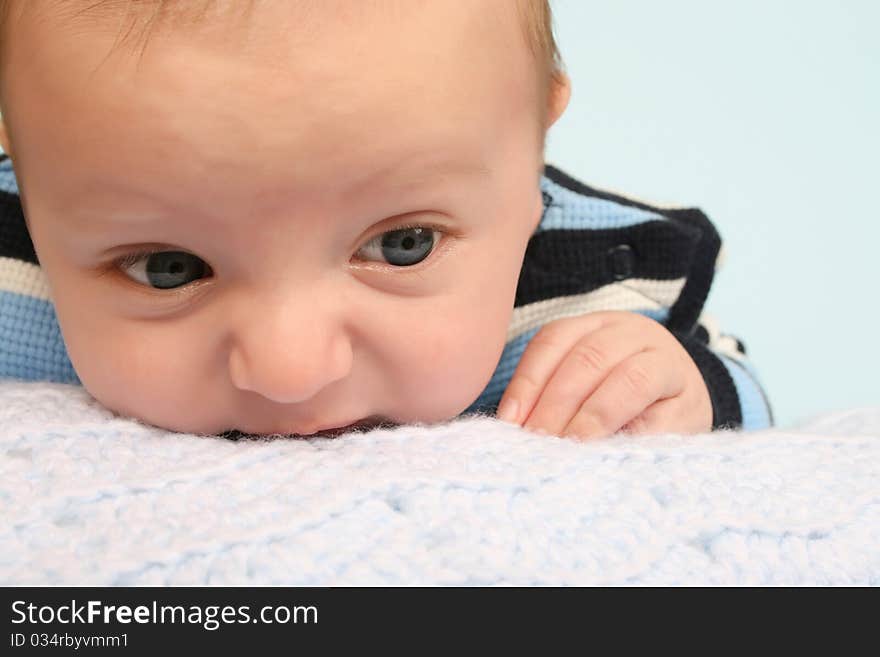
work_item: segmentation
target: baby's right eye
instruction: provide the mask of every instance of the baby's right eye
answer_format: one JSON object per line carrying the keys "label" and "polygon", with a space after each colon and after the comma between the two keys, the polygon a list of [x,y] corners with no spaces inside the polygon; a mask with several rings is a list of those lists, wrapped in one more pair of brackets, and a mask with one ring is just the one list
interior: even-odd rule
{"label": "baby's right eye", "polygon": [[211,269],[203,260],[192,254],[180,251],[148,251],[129,254],[116,261],[116,267],[134,280],[148,286],[160,289],[170,289],[184,286],[201,278],[212,275]]}

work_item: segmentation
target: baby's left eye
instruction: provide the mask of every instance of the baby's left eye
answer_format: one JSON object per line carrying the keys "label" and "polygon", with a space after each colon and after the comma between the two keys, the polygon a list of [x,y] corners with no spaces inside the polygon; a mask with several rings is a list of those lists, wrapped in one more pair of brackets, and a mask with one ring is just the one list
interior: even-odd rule
{"label": "baby's left eye", "polygon": [[430,255],[440,238],[440,231],[427,227],[411,227],[389,231],[377,236],[365,244],[357,251],[356,255],[360,260],[384,262],[391,265],[403,267],[413,265],[422,261]]}
{"label": "baby's left eye", "polygon": [[146,251],[132,253],[118,259],[115,263],[116,267],[129,278],[147,287],[154,289],[168,289],[182,287],[196,280],[208,277],[213,273],[209,265],[199,257],[183,251]]}

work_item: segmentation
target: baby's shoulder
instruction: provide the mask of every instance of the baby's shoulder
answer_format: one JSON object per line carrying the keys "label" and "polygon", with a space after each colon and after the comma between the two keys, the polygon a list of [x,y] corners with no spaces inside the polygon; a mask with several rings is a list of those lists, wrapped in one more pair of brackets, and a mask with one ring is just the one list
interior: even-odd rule
{"label": "baby's shoulder", "polygon": [[576,229],[609,230],[627,228],[654,221],[674,221],[693,212],[697,208],[666,203],[652,202],[613,190],[589,185],[552,165],[546,163],[541,180],[541,191],[545,210],[537,230]]}

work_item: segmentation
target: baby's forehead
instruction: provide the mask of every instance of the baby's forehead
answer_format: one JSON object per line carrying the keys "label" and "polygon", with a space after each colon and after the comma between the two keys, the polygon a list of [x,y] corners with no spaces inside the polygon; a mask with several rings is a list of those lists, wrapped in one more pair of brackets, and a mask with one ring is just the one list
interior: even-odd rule
{"label": "baby's forehead", "polygon": [[[236,0],[204,0],[198,3],[181,0],[64,0],[35,0],[8,5],[17,10],[3,23],[16,22],[8,38],[2,40],[10,50],[22,45],[79,41],[53,64],[61,71],[75,64],[75,60],[92,45],[108,49],[100,64],[128,56],[139,64],[147,51],[169,50],[181,42],[245,59],[259,60],[266,69],[278,71],[280,81],[284,72],[311,60],[316,69],[336,59],[381,81],[381,73],[409,67],[428,43],[433,53],[420,70],[427,85],[438,72],[435,65],[461,59],[496,68],[501,74],[525,68],[518,62],[529,49],[525,47],[522,12],[516,10],[522,0],[473,0],[466,3],[436,3],[407,0],[283,0],[276,1]],[[8,59],[0,55],[0,67]]]}
{"label": "baby's forehead", "polygon": [[[472,162],[514,134],[534,133],[537,91],[528,71],[529,55],[512,33],[500,38],[494,20],[501,3],[468,3],[469,11],[460,9],[466,3],[352,2],[289,3],[285,1],[234,4],[251,8],[250,15],[228,3],[208,2],[217,12],[204,14],[201,28],[157,23],[149,43],[131,63],[130,45],[120,43],[109,10],[125,11],[120,2],[98,3],[89,12],[104,12],[103,34],[79,32],[68,23],[54,26],[57,39],[38,38],[40,47],[31,53],[13,53],[16,62],[2,82],[14,101],[9,118],[15,145],[51,154],[51,161],[77,162],[77,169],[104,172],[113,177],[153,177],[162,186],[225,192],[219,181],[242,179],[265,186],[269,194],[295,180],[297,189],[317,188],[344,172],[354,186],[358,171],[406,154],[449,146],[453,156]],[[229,15],[243,33],[234,39],[211,29]],[[480,46],[487,40],[505,57],[476,57],[465,47]],[[57,172],[41,171],[40,177],[60,187],[68,184],[59,164]],[[21,15],[29,30],[50,29]],[[299,20],[307,3],[314,12],[311,22]],[[330,15],[324,6],[345,7],[338,18]],[[468,154],[454,146],[463,142],[473,145]],[[36,0],[45,9],[61,4]]]}
{"label": "baby's forehead", "polygon": [[[464,57],[485,66],[490,63],[500,72],[533,68],[535,51],[540,48],[535,8],[548,0],[470,0],[466,2],[439,3],[410,0],[141,0],[29,0],[25,2],[0,1],[0,9],[7,8],[0,41],[0,68],[7,63],[2,50],[76,39],[105,44],[109,51],[101,62],[110,61],[114,55],[129,55],[139,62],[147,51],[170,47],[172,43],[186,40],[244,58],[262,58],[265,67],[282,71],[309,58],[325,62],[338,55],[367,72],[404,68],[427,42],[435,52],[434,61],[424,63],[423,73],[436,74],[433,64]],[[73,65],[73,51],[54,63],[59,70]],[[523,54],[527,52],[533,66],[520,66]],[[381,70],[367,71],[370,65]]]}
{"label": "baby's forehead", "polygon": [[[286,33],[304,39],[319,38],[328,30],[341,28],[357,32],[369,32],[380,23],[399,23],[408,17],[427,16],[433,26],[451,19],[460,23],[462,16],[472,24],[486,28],[484,43],[507,26],[518,24],[523,35],[536,31],[534,6],[547,0],[471,0],[467,2],[435,3],[416,0],[136,0],[29,0],[25,1],[0,0],[0,18],[36,18],[44,26],[63,26],[79,32],[116,33],[118,43],[142,45],[156,35],[166,31],[185,31],[193,34],[247,32],[257,29],[267,20],[276,27],[291,27]],[[457,41],[449,44],[453,48],[476,45]],[[443,5],[441,12],[434,11],[439,3]]]}

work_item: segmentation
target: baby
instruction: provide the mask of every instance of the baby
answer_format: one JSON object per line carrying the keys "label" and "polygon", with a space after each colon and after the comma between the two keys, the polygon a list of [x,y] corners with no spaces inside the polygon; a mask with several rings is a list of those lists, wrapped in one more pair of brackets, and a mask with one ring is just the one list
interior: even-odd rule
{"label": "baby", "polygon": [[78,382],[106,408],[163,428],[197,434],[327,434],[383,423],[438,422],[468,411],[496,411],[501,419],[555,435],[588,438],[616,433],[697,432],[724,427],[758,428],[772,423],[768,404],[737,340],[723,335],[701,314],[721,243],[711,223],[697,209],[664,209],[593,189],[544,164],[545,134],[567,107],[571,83],[560,67],[547,0],[489,0],[454,2],[335,0],[7,0],[0,4],[0,136],[7,159],[0,164],[0,308],[6,333],[0,335],[0,376]]}

